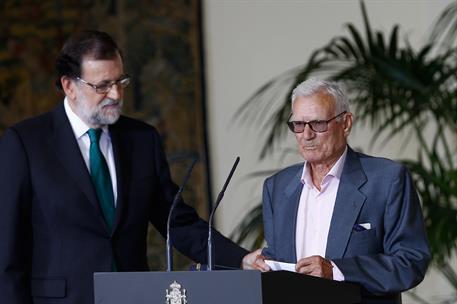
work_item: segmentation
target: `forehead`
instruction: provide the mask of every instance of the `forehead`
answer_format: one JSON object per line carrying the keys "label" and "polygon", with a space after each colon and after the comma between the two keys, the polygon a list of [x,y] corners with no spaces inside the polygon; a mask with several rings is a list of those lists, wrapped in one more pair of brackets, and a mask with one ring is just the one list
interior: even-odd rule
{"label": "forehead", "polygon": [[118,55],[111,59],[95,59],[92,57],[84,57],[81,64],[81,76],[87,81],[92,82],[90,81],[114,80],[119,78],[123,73],[123,63],[120,55]]}
{"label": "forehead", "polygon": [[324,93],[318,93],[313,95],[307,96],[300,96],[295,98],[292,109],[293,116],[297,118],[316,119],[327,119],[336,112],[336,104],[334,99],[331,95]]}

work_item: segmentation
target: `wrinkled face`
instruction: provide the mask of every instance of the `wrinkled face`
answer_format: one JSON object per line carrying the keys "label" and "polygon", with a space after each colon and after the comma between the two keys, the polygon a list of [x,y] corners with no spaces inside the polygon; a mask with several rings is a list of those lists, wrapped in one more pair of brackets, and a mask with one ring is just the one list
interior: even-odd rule
{"label": "wrinkled face", "polygon": [[[311,164],[332,164],[337,161],[343,152],[346,146],[347,140],[352,124],[352,113],[346,113],[328,123],[328,127],[327,131],[321,133],[315,132],[307,125],[302,133],[294,133],[298,144],[299,150],[304,159]],[[328,120],[341,113],[336,113],[336,109],[335,102],[333,97],[323,93],[319,93],[311,96],[300,96],[295,99],[292,109],[292,116],[289,120],[299,121]]]}
{"label": "wrinkled face", "polygon": [[[71,107],[76,114],[90,127],[98,127],[115,123],[121,114],[123,102],[123,88],[119,85],[113,85],[107,93],[101,94],[96,92],[94,88],[78,80],[72,80],[72,85],[71,95],[66,92]],[[97,85],[117,80],[124,74],[123,65],[121,57],[118,54],[116,58],[108,60],[97,60],[89,58],[84,59],[81,66],[81,79],[91,84]]]}

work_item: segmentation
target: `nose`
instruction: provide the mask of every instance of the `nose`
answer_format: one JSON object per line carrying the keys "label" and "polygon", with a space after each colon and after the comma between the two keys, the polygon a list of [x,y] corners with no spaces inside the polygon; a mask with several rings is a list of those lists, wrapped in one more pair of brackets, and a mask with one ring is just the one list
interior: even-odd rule
{"label": "nose", "polygon": [[113,84],[108,92],[107,97],[112,98],[110,99],[116,100],[120,99],[122,96],[122,88],[117,84]]}
{"label": "nose", "polygon": [[304,128],[304,131],[301,133],[303,138],[306,140],[313,139],[315,137],[316,133],[311,128],[309,124],[306,124]]}
{"label": "nose", "polygon": [[301,133],[295,133],[295,135],[296,139],[300,146],[301,145],[305,145],[305,143],[310,141],[314,139],[316,135],[314,131],[313,132],[309,126],[310,125],[305,125],[304,131]]}

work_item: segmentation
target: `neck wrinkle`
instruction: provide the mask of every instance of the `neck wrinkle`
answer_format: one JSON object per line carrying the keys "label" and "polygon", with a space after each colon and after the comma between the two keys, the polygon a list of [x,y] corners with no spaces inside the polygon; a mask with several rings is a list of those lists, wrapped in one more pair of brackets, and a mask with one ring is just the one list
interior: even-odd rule
{"label": "neck wrinkle", "polygon": [[321,184],[325,176],[329,173],[332,168],[336,163],[344,152],[344,149],[340,154],[328,162],[315,164],[310,163],[310,172],[311,178],[315,187],[320,191],[321,189]]}

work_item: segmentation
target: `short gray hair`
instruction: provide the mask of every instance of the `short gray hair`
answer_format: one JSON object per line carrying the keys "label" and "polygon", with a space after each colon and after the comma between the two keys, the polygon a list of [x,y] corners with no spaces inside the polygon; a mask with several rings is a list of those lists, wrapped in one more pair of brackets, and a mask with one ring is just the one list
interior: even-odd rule
{"label": "short gray hair", "polygon": [[333,97],[335,101],[336,109],[336,115],[343,112],[343,111],[350,112],[349,101],[347,97],[338,83],[334,82],[311,78],[301,83],[292,91],[291,100],[293,106],[294,102],[297,97],[307,97],[315,95],[319,93],[327,94]]}

